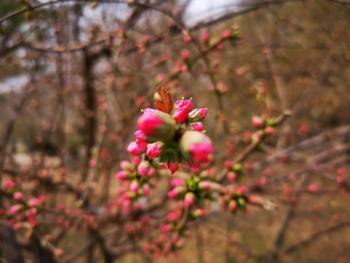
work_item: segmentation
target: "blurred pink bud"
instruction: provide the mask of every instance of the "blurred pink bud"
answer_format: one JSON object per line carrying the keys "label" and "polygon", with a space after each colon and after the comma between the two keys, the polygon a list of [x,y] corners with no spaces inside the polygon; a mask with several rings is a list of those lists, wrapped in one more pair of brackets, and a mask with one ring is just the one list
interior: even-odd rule
{"label": "blurred pink bud", "polygon": [[207,181],[203,181],[199,183],[199,188],[202,189],[209,191],[211,188],[211,183]]}
{"label": "blurred pink bud", "polygon": [[265,130],[266,134],[271,135],[273,135],[275,133],[275,129],[272,127],[266,127]]}
{"label": "blurred pink bud", "polygon": [[163,224],[162,223],[161,228],[162,233],[166,234],[170,232],[171,230],[171,226],[168,224]]}
{"label": "blurred pink bud", "polygon": [[172,172],[170,173],[173,174],[177,171],[178,167],[178,163],[174,163],[170,162],[171,163],[167,163],[167,165],[168,169]]}
{"label": "blurred pink bud", "polygon": [[147,145],[146,139],[147,140],[146,136],[143,131],[139,130],[138,130],[134,133],[135,137],[135,141],[136,143],[139,147],[140,148],[144,150],[146,149]]}
{"label": "blurred pink bud", "polygon": [[202,163],[204,163],[210,161],[212,157],[213,149],[212,144],[209,142],[203,142],[201,143],[197,143],[190,146],[190,150],[192,158],[195,162]]}
{"label": "blurred pink bud", "polygon": [[230,39],[232,35],[232,31],[229,29],[225,30],[224,31],[222,35],[223,35],[223,38],[228,39],[229,37]]}
{"label": "blurred pink bud", "polygon": [[232,172],[228,172],[227,175],[228,180],[233,181],[235,181],[237,178],[237,174],[236,173],[231,171]]}
{"label": "blurred pink bud", "polygon": [[150,186],[147,184],[144,185],[142,191],[143,189],[143,194],[144,196],[148,196],[151,190]]}
{"label": "blurred pink bud", "polygon": [[190,57],[190,51],[186,49],[185,49],[181,51],[181,59],[185,61],[189,59]]}
{"label": "blurred pink bud", "polygon": [[138,173],[143,176],[147,176],[149,171],[150,165],[148,161],[142,161],[139,165],[137,169]]}
{"label": "blurred pink bud", "polygon": [[191,122],[197,122],[202,120],[206,117],[208,112],[207,108],[200,108],[192,110],[189,114],[189,118]]}
{"label": "blurred pink bud", "polygon": [[174,120],[178,123],[182,123],[186,121],[188,119],[189,113],[188,109],[184,108],[178,108],[180,109],[176,109],[173,116]]}
{"label": "blurred pink bud", "polygon": [[142,131],[146,136],[148,142],[163,141],[168,140],[172,138],[176,128],[174,122],[171,118],[169,114],[162,112],[158,110],[150,109],[145,109],[142,114],[137,121],[137,125],[138,129]]}
{"label": "blurred pink bud", "polygon": [[128,152],[133,155],[140,155],[144,150],[138,146],[139,145],[135,143],[137,142],[132,142],[128,145],[127,150]]}
{"label": "blurred pink bud", "polygon": [[195,131],[199,131],[200,132],[204,131],[204,127],[202,123],[200,122],[194,122],[196,123],[192,123],[192,127]]}
{"label": "blurred pink bud", "polygon": [[131,160],[134,165],[138,165],[141,161],[140,157],[138,156],[133,156]]}
{"label": "blurred pink bud", "polygon": [[233,200],[231,200],[228,205],[228,208],[230,212],[235,212],[237,208],[237,203]]}
{"label": "blurred pink bud", "polygon": [[126,160],[122,160],[120,163],[120,165],[121,169],[125,170],[129,170],[133,168],[133,166],[130,162]]}
{"label": "blurred pink bud", "polygon": [[262,127],[264,123],[264,119],[262,117],[255,115],[254,115],[251,120],[252,125],[254,128],[258,128]]}
{"label": "blurred pink bud", "polygon": [[5,182],[5,186],[4,184],[6,190],[12,190],[10,189],[14,188],[15,184],[13,180],[9,179],[8,178]]}
{"label": "blurred pink bud", "polygon": [[160,156],[162,152],[161,149],[161,144],[158,142],[154,143],[148,145],[146,153],[147,157],[152,158],[156,158]]}
{"label": "blurred pink bud", "polygon": [[201,41],[205,42],[209,41],[209,36],[210,38],[208,31],[203,31],[202,33],[201,31],[200,37]]}
{"label": "blurred pink bud", "polygon": [[14,195],[14,199],[18,201],[22,201],[23,199],[23,193],[21,192],[15,192]]}
{"label": "blurred pink bud", "polygon": [[183,100],[179,100],[175,102],[175,107],[176,109],[180,109],[184,108],[188,110],[189,111],[191,111],[193,107],[193,104],[191,100],[187,100],[181,99]]}
{"label": "blurred pink bud", "polygon": [[200,132],[194,131],[186,131],[181,138],[180,143],[181,150],[185,158],[187,158],[192,166],[196,164],[206,163],[211,161],[213,152],[213,147],[209,138],[204,134]]}
{"label": "blurred pink bud", "polygon": [[8,210],[8,214],[10,215],[14,215],[18,213],[18,211],[19,211],[21,210],[23,206],[19,204],[18,204],[11,206]]}
{"label": "blurred pink bud", "polygon": [[173,190],[169,191],[167,195],[169,199],[175,199],[177,196],[177,192]]}
{"label": "blurred pink bud", "polygon": [[118,172],[117,172],[115,176],[117,180],[122,180],[126,179],[128,174],[127,173],[126,171],[120,171]]}
{"label": "blurred pink bud", "polygon": [[193,206],[195,199],[195,195],[193,193],[189,192],[190,193],[186,193],[184,200],[184,203],[186,207],[190,207]]}
{"label": "blurred pink bud", "polygon": [[308,192],[312,193],[316,193],[320,191],[320,187],[316,184],[309,184],[307,188]]}
{"label": "blurred pink bud", "polygon": [[132,181],[132,183],[130,185],[130,190],[135,193],[138,192],[139,188],[139,183],[136,181]]}
{"label": "blurred pink bud", "polygon": [[174,187],[179,186],[184,186],[185,184],[184,180],[179,178],[173,178],[171,181],[170,185]]}

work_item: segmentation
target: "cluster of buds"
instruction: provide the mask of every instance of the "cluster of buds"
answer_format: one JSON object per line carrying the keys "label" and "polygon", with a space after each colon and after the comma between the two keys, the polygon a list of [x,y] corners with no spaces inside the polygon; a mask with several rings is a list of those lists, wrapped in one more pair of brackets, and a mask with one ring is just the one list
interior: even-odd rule
{"label": "cluster of buds", "polygon": [[[204,214],[204,211],[202,207],[206,200],[212,199],[214,192],[219,189],[219,185],[215,182],[215,178],[209,169],[196,174],[189,176],[184,179],[180,178],[173,178],[171,181],[171,189],[168,193],[168,198],[175,200],[182,201],[183,206],[189,208],[198,207],[191,210],[191,215],[194,219]],[[196,208],[200,207],[199,210]]]}
{"label": "cluster of buds", "polygon": [[[173,114],[169,114],[159,110],[150,108],[144,109],[141,115],[137,121],[137,130],[134,134],[136,139],[128,145],[127,150],[132,156],[130,161],[125,160],[120,163],[121,170],[116,173],[116,179],[122,182],[122,187],[118,189],[124,208],[129,209],[134,201],[140,197],[147,197],[150,192],[152,184],[152,178],[160,174],[160,169],[169,169],[171,174],[175,173],[180,165],[188,165],[194,171],[198,171],[212,161],[213,147],[211,141],[205,134],[204,126],[201,121],[207,116],[207,108],[193,108],[193,104],[191,100],[182,99],[175,102]],[[190,205],[190,193],[185,198]]]}
{"label": "cluster of buds", "polygon": [[248,188],[244,186],[240,186],[236,185],[225,189],[225,193],[222,197],[222,207],[228,209],[231,213],[235,213],[239,210],[246,210],[248,204],[250,199],[248,193]]}
{"label": "cluster of buds", "polygon": [[15,230],[18,230],[23,227],[28,227],[33,228],[37,226],[37,221],[38,209],[42,206],[46,199],[45,196],[33,197],[28,200],[24,199],[24,196],[22,192],[18,190],[14,181],[8,178],[4,183],[2,188],[5,194],[13,201],[8,209],[0,209],[0,218],[2,217],[8,222],[12,225]]}
{"label": "cluster of buds", "polygon": [[251,123],[254,129],[265,131],[264,132],[264,134],[271,135],[275,133],[276,120],[272,118],[268,118],[267,116],[261,115],[253,115],[251,119]]}
{"label": "cluster of buds", "polygon": [[230,160],[226,160],[228,161],[225,161],[224,166],[226,169],[227,170],[226,177],[230,182],[235,182],[240,180],[244,171],[244,169],[241,163],[234,163]]}

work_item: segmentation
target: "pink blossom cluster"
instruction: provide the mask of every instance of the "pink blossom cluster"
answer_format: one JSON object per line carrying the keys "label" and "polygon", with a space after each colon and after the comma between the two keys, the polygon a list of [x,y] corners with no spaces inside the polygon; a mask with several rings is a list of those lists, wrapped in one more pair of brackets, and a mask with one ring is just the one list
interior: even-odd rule
{"label": "pink blossom cluster", "polygon": [[0,216],[5,216],[8,222],[12,225],[15,230],[18,230],[25,226],[29,226],[33,228],[37,226],[37,222],[38,210],[43,204],[46,200],[46,198],[43,194],[37,197],[32,197],[27,200],[24,198],[24,194],[20,191],[14,181],[10,179],[6,179],[2,187],[2,189],[7,196],[13,201],[10,206],[6,209],[0,209]]}

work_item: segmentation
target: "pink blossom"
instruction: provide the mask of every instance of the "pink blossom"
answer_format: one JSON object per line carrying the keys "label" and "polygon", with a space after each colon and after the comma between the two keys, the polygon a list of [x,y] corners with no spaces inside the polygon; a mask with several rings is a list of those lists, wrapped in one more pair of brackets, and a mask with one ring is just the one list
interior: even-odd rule
{"label": "pink blossom", "polygon": [[185,61],[189,59],[190,57],[190,51],[186,49],[185,49],[181,51],[181,59]]}
{"label": "pink blossom", "polygon": [[146,183],[143,187],[143,194],[144,196],[148,196],[151,190],[150,186],[147,184]]}
{"label": "pink blossom", "polygon": [[157,111],[152,109],[145,109],[143,113],[139,119],[138,120],[137,125],[138,129],[142,131],[146,136],[151,136],[154,134],[155,130],[159,128],[162,124],[163,126],[163,121],[161,117],[157,115]]}
{"label": "pink blossom", "polygon": [[169,233],[171,230],[171,226],[168,224],[162,224],[161,227],[161,231],[165,234]]}
{"label": "pink blossom", "polygon": [[170,211],[167,215],[167,220],[172,222],[175,221],[179,220],[181,217],[182,213],[179,211]]}
{"label": "pink blossom", "polygon": [[143,131],[139,130],[138,130],[134,133],[135,137],[135,141],[137,145],[138,145],[140,149],[145,150],[146,150],[147,146],[147,138]]}
{"label": "pink blossom", "polygon": [[189,113],[189,117],[190,121],[195,122],[201,121],[202,120],[206,117],[208,112],[207,108],[198,108],[193,110]]}
{"label": "pink blossom", "polygon": [[130,162],[126,160],[122,160],[120,163],[120,165],[121,169],[126,170],[130,170],[133,166]]}
{"label": "pink blossom", "polygon": [[117,180],[123,180],[127,178],[127,172],[125,171],[121,171],[117,172],[115,176]]}
{"label": "pink blossom", "polygon": [[178,163],[174,163],[171,162],[167,163],[167,165],[168,169],[172,172],[170,173],[173,174],[177,171],[178,167]]}
{"label": "pink blossom", "polygon": [[149,144],[147,148],[146,155],[150,158],[156,158],[160,156],[162,152],[161,150],[161,146],[160,143],[156,142],[157,143]]}
{"label": "pink blossom", "polygon": [[138,146],[139,145],[135,142],[132,142],[128,145],[127,150],[128,152],[133,155],[140,155],[144,150]]}
{"label": "pink blossom", "polygon": [[18,204],[12,206],[8,209],[8,213],[9,215],[13,215],[17,214],[18,211],[22,209],[22,205]]}
{"label": "pink blossom", "polygon": [[180,109],[176,109],[173,116],[174,120],[178,123],[182,123],[186,121],[188,119],[189,111],[187,108],[178,108]]}
{"label": "pink blossom", "polygon": [[226,30],[224,30],[223,34],[223,38],[227,39],[231,37],[232,35],[232,31],[228,29]]}
{"label": "pink blossom", "polygon": [[137,169],[138,173],[143,176],[147,176],[148,174],[150,165],[149,164],[147,161],[142,161],[139,165]]}
{"label": "pink blossom", "polygon": [[209,36],[210,38],[208,31],[203,31],[202,33],[201,31],[200,37],[201,41],[205,42],[209,41]]}
{"label": "pink blossom", "polygon": [[235,181],[237,177],[236,173],[232,171],[230,172],[228,172],[227,175],[228,180],[233,181]]}
{"label": "pink blossom", "polygon": [[179,100],[175,102],[175,107],[176,109],[180,109],[184,108],[188,110],[189,111],[191,111],[193,107],[193,104],[191,100],[187,100],[181,99],[183,100]]}
{"label": "pink blossom", "polygon": [[202,189],[209,191],[211,188],[211,183],[207,181],[203,181],[199,183],[199,187]]}
{"label": "pink blossom", "polygon": [[204,131],[204,127],[202,123],[200,122],[194,122],[196,123],[192,123],[192,127],[195,131],[199,131],[200,132]]}
{"label": "pink blossom", "polygon": [[138,165],[141,161],[140,157],[138,156],[133,156],[131,160],[134,165]]}
{"label": "pink blossom", "polygon": [[5,182],[5,189],[10,190],[13,188],[14,188],[15,184],[13,180],[9,179],[8,178]]}
{"label": "pink blossom", "polygon": [[130,190],[135,193],[138,192],[139,188],[139,183],[137,181],[133,181],[130,185]]}
{"label": "pink blossom", "polygon": [[23,193],[21,192],[15,192],[14,195],[14,199],[18,201],[24,200],[23,199]]}
{"label": "pink blossom", "polygon": [[252,125],[254,128],[258,128],[262,127],[264,123],[264,119],[262,117],[255,115],[254,115],[251,120],[252,124]]}
{"label": "pink blossom", "polygon": [[173,185],[173,187],[180,186],[184,186],[185,184],[184,180],[179,178],[173,178],[170,183],[172,187]]}
{"label": "pink blossom", "polygon": [[192,159],[196,162],[203,163],[210,161],[212,158],[213,148],[211,143],[209,142],[205,142],[204,140],[204,142],[193,144],[190,146],[189,150],[191,154]]}
{"label": "pink blossom", "polygon": [[172,190],[170,191],[169,191],[167,195],[169,199],[175,199],[176,198],[178,193],[176,191]]}
{"label": "pink blossom", "polygon": [[228,207],[229,211],[234,212],[236,211],[237,207],[237,203],[233,200],[231,200],[228,205]]}
{"label": "pink blossom", "polygon": [[184,202],[185,206],[190,207],[194,204],[195,199],[195,195],[194,194],[189,192],[189,193],[186,194],[184,200]]}

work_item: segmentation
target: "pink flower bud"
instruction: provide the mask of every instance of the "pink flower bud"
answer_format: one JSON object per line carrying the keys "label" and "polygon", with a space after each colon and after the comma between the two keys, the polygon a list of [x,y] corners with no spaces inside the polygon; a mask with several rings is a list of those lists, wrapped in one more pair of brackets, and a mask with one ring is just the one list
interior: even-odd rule
{"label": "pink flower bud", "polygon": [[132,181],[130,185],[130,190],[135,193],[138,192],[139,188],[139,183],[136,181]]}
{"label": "pink flower bud", "polygon": [[186,160],[187,159],[190,160],[192,164],[199,163],[206,163],[211,161],[213,152],[213,147],[209,138],[204,134],[200,132],[194,131],[186,131],[182,137],[180,141],[180,145],[181,151]]}
{"label": "pink flower bud", "polygon": [[138,156],[133,156],[131,160],[134,165],[138,165],[141,161],[140,157]]}
{"label": "pink flower bud", "polygon": [[271,135],[273,135],[275,133],[275,129],[272,127],[266,127],[265,130],[266,134]]}
{"label": "pink flower bud", "polygon": [[233,200],[231,200],[228,205],[228,208],[230,212],[235,212],[237,208],[237,203]]}
{"label": "pink flower bud", "polygon": [[193,107],[193,104],[191,100],[187,100],[181,99],[183,100],[179,100],[175,102],[175,107],[176,109],[180,109],[184,108],[188,110],[189,111],[191,111]]}
{"label": "pink flower bud", "polygon": [[140,175],[145,177],[146,176],[147,176],[149,171],[150,165],[148,161],[142,161],[139,165],[137,169],[137,170]]}
{"label": "pink flower bud", "polygon": [[178,123],[182,123],[185,122],[188,118],[189,112],[186,108],[180,108],[176,110],[175,111],[173,116],[174,120]]}
{"label": "pink flower bud", "polygon": [[264,123],[264,119],[262,117],[255,115],[254,115],[251,120],[252,124],[252,125],[254,128],[258,128],[262,127]]}
{"label": "pink flower bud", "polygon": [[165,141],[170,140],[173,136],[175,132],[176,127],[174,122],[171,118],[170,115],[165,113],[158,110],[150,109],[145,109],[140,117],[137,122],[138,129],[142,131],[146,136],[148,142]]}
{"label": "pink flower bud", "polygon": [[202,120],[207,116],[208,110],[205,108],[200,108],[192,110],[189,114],[189,118],[191,122],[197,122]]}
{"label": "pink flower bud", "polygon": [[171,225],[167,224],[163,224],[162,223],[161,228],[162,233],[166,234],[170,232],[171,230]]}
{"label": "pink flower bud", "polygon": [[128,152],[133,155],[140,155],[144,150],[138,146],[139,145],[135,143],[137,142],[132,142],[128,145],[127,150]]}
{"label": "pink flower bud", "polygon": [[185,61],[189,59],[190,57],[190,51],[186,49],[185,49],[181,51],[181,59]]}
{"label": "pink flower bud", "polygon": [[209,191],[211,188],[211,183],[207,181],[203,181],[199,183],[199,188],[202,189]]}
{"label": "pink flower bud", "polygon": [[142,191],[143,189],[143,194],[144,196],[148,196],[151,190],[150,186],[147,184],[144,185]]}
{"label": "pink flower bud", "polygon": [[232,34],[232,31],[228,29],[226,30],[224,30],[223,34],[223,38],[225,38],[226,39],[231,38]]}
{"label": "pink flower bud", "polygon": [[132,165],[129,161],[125,160],[122,160],[120,163],[120,165],[121,169],[126,170],[131,170],[133,167],[133,163]]}
{"label": "pink flower bud", "polygon": [[228,180],[232,181],[236,181],[237,177],[237,174],[234,172],[228,172],[227,175]]}
{"label": "pink flower bud", "polygon": [[8,178],[5,182],[5,186],[4,184],[6,190],[12,190],[10,189],[14,188],[15,184],[13,180],[9,179]]}
{"label": "pink flower bud", "polygon": [[14,195],[14,199],[18,201],[22,201],[23,199],[23,193],[21,192],[15,192]]}
{"label": "pink flower bud", "polygon": [[122,180],[126,179],[128,174],[127,173],[126,171],[120,171],[118,172],[117,172],[115,176],[117,180]]}
{"label": "pink flower bud", "polygon": [[201,132],[204,131],[204,127],[202,123],[200,122],[194,122],[196,123],[192,123],[192,126],[193,130]]}
{"label": "pink flower bud", "polygon": [[143,131],[139,130],[138,130],[134,133],[135,137],[135,141],[137,145],[138,145],[140,149],[145,150],[147,147],[147,143],[146,139],[147,140],[146,136]]}
{"label": "pink flower bud", "polygon": [[195,195],[193,193],[189,192],[190,193],[186,193],[184,200],[184,205],[187,207],[189,207],[193,206],[195,199]]}
{"label": "pink flower bud", "polygon": [[320,191],[320,187],[316,184],[309,184],[307,188],[308,192],[312,193],[316,193]]}
{"label": "pink flower bud", "polygon": [[170,183],[171,185],[171,186],[175,187],[180,186],[184,186],[185,184],[184,180],[179,178],[173,178]]}
{"label": "pink flower bud", "polygon": [[170,173],[173,174],[177,171],[178,167],[178,163],[174,163],[170,162],[171,163],[167,163],[167,165],[168,169],[172,172]]}
{"label": "pink flower bud", "polygon": [[18,213],[18,211],[19,211],[21,210],[23,206],[19,204],[15,204],[17,205],[14,205],[9,208],[7,213],[10,215],[14,215]]}
{"label": "pink flower bud", "polygon": [[147,157],[152,158],[156,158],[160,156],[162,152],[161,149],[161,144],[158,142],[151,144],[148,145],[146,153]]}
{"label": "pink flower bud", "polygon": [[208,32],[207,31],[203,31],[202,33],[201,31],[200,38],[202,42],[208,42],[209,41],[209,37],[210,37]]}

